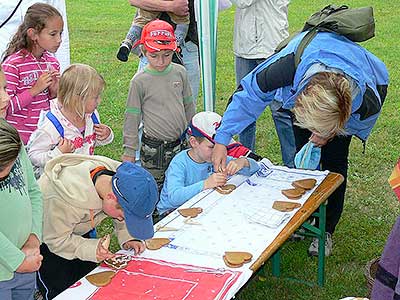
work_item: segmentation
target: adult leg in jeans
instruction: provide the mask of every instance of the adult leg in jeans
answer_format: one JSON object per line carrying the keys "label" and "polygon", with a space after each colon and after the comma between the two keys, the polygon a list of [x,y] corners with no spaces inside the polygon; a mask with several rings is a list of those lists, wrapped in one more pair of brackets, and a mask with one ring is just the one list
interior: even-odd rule
{"label": "adult leg in jeans", "polygon": [[[351,140],[351,136],[335,136],[334,138],[321,148],[321,170],[327,170],[341,174],[344,178],[344,182],[336,189],[328,199],[326,219],[326,232],[333,234],[341,216],[343,209],[347,180],[348,160],[349,148]],[[299,152],[303,145],[307,143],[311,133],[310,131],[303,129],[297,126],[293,126],[296,143],[296,147]]]}
{"label": "adult leg in jeans", "polygon": [[293,131],[293,124],[290,111],[281,108],[282,103],[274,99],[270,105],[272,116],[275,126],[276,131],[279,139],[281,152],[283,164],[288,167],[293,168],[294,166],[294,159],[296,151],[296,146],[295,139]]}
{"label": "adult leg in jeans", "polygon": [[[239,86],[241,80],[250,72],[260,63],[265,59],[248,59],[236,56],[235,61],[236,85]],[[256,126],[256,122],[253,122],[247,127],[239,134],[239,141],[246,147],[255,152],[255,144]]]}

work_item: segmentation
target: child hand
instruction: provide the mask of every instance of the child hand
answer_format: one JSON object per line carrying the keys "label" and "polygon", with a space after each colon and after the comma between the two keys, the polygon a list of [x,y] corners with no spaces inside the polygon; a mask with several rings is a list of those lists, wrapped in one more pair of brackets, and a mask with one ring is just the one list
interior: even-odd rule
{"label": "child hand", "polygon": [[235,159],[230,161],[227,166],[226,169],[227,174],[229,175],[233,175],[235,174],[244,167],[247,166],[249,166],[248,160],[246,158],[242,157],[241,158]]}
{"label": "child hand", "polygon": [[133,250],[135,255],[138,255],[144,252],[145,248],[146,250],[145,244],[143,241],[135,240],[131,240],[126,242],[123,244],[123,249],[127,250],[131,249]]}
{"label": "child hand", "polygon": [[135,157],[126,155],[123,155],[121,158],[121,159],[123,162],[127,161],[135,163],[136,160]]}
{"label": "child hand", "polygon": [[30,90],[30,92],[32,96],[36,96],[50,86],[52,82],[52,77],[50,73],[48,72],[43,72],[45,73],[41,74],[37,81],[34,85]]}
{"label": "child hand", "polygon": [[103,124],[96,124],[95,123],[94,128],[96,135],[96,139],[100,140],[101,141],[106,139],[111,133],[111,131],[109,127]]}
{"label": "child hand", "polygon": [[23,273],[35,272],[36,271],[40,268],[43,258],[43,256],[39,253],[35,255],[26,255],[24,259],[20,266],[17,268],[16,272]]}
{"label": "child hand", "polygon": [[213,187],[221,186],[225,184],[227,180],[226,175],[223,173],[214,173],[211,175],[205,180],[204,185],[204,189],[215,188]]}
{"label": "child hand", "polygon": [[32,255],[36,255],[40,254],[40,242],[36,235],[31,233],[28,238],[27,240],[22,247],[21,250],[22,251],[24,252],[26,256]]}
{"label": "child hand", "polygon": [[65,139],[67,138],[62,138],[57,146],[59,150],[63,153],[73,153],[75,149],[74,145],[71,140]]}
{"label": "child hand", "polygon": [[96,259],[99,261],[103,261],[103,260],[111,258],[115,256],[115,254],[114,254],[108,250],[108,246],[107,249],[103,246],[103,243],[106,238],[107,237],[102,237],[104,238],[99,239],[98,245],[96,251]]}
{"label": "child hand", "polygon": [[57,70],[53,69],[49,72],[52,79],[52,81],[49,87],[48,86],[50,97],[54,98],[58,95],[57,94],[59,83],[60,74]]}

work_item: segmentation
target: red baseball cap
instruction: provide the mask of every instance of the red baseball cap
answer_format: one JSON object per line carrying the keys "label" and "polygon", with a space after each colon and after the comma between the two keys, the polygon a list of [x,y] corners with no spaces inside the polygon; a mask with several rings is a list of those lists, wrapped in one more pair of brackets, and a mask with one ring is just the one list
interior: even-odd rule
{"label": "red baseball cap", "polygon": [[163,50],[170,50],[175,51],[177,48],[177,44],[172,25],[164,21],[156,19],[148,23],[144,26],[142,30],[141,39],[132,46],[135,47],[142,43],[146,50],[150,52],[155,52]]}

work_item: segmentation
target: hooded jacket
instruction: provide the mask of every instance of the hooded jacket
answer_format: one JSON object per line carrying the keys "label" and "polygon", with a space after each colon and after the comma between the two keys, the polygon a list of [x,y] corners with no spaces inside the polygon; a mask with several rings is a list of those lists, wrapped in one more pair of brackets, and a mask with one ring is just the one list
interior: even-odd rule
{"label": "hooded jacket", "polygon": [[247,59],[261,59],[266,58],[273,54],[276,47],[283,39],[289,36],[288,29],[288,10],[289,0],[230,0],[235,6],[236,4],[234,30],[234,41],[233,43],[235,56]]}
{"label": "hooded jacket", "polygon": [[[110,170],[115,171],[121,163],[102,156],[93,156],[74,154],[66,154],[57,157],[51,160],[47,163],[43,174],[38,182],[43,195],[43,242],[46,243],[51,252],[66,259],[73,259],[77,258],[81,260],[97,262],[96,255],[96,250],[100,239],[93,239],[83,238],[82,236],[100,223],[100,222],[108,216],[102,211],[102,200],[99,196],[94,186],[90,175],[90,171],[99,166],[104,166]],[[124,222],[113,219],[118,240],[121,246],[125,242],[134,239],[129,234]]]}
{"label": "hooded jacket", "polygon": [[220,126],[215,137],[217,143],[228,145],[232,136],[240,132],[250,124],[255,121],[264,110],[274,99],[281,102],[284,109],[293,109],[298,94],[305,88],[311,78],[309,70],[315,65],[319,64],[331,69],[338,70],[351,79],[356,85],[357,94],[353,95],[351,115],[345,127],[347,135],[355,135],[365,141],[369,135],[380,113],[386,95],[389,76],[384,63],[366,49],[342,36],[334,33],[319,32],[305,49],[301,57],[301,61],[296,69],[294,61],[295,52],[306,31],[295,37],[285,48],[268,59],[243,78],[239,87],[232,97],[232,101],[224,115]]}

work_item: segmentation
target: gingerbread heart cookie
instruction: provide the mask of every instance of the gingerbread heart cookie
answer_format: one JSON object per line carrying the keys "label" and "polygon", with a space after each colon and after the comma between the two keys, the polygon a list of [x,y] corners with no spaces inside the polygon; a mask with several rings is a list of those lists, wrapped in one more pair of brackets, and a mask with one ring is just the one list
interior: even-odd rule
{"label": "gingerbread heart cookie", "polygon": [[111,281],[114,276],[115,276],[116,272],[112,271],[105,271],[97,273],[88,275],[85,278],[92,284],[98,287],[102,287],[108,285]]}
{"label": "gingerbread heart cookie", "polygon": [[273,204],[272,208],[282,212],[288,212],[292,211],[297,208],[301,207],[301,204],[299,203],[290,202],[286,201],[275,201]]}
{"label": "gingerbread heart cookie", "polygon": [[153,238],[145,241],[146,247],[149,250],[157,250],[166,245],[170,243],[170,240],[167,238]]}
{"label": "gingerbread heart cookie", "polygon": [[190,208],[178,209],[178,212],[184,217],[189,217],[193,218],[197,217],[201,212],[202,214],[203,209],[199,207],[192,207],[194,208]]}
{"label": "gingerbread heart cookie", "polygon": [[292,200],[300,199],[305,192],[305,190],[300,188],[295,188],[293,189],[286,189],[281,191],[281,193],[289,199],[294,199]]}
{"label": "gingerbread heart cookie", "polygon": [[317,180],[316,179],[308,178],[310,179],[305,179],[293,181],[292,184],[294,187],[299,188],[306,190],[310,190],[316,186]]}
{"label": "gingerbread heart cookie", "polygon": [[127,255],[116,255],[115,257],[108,259],[104,260],[103,262],[108,266],[116,270],[119,270],[125,268],[128,264],[128,263],[131,259],[131,257]]}
{"label": "gingerbread heart cookie", "polygon": [[247,252],[231,251],[227,251],[223,257],[223,259],[225,263],[228,267],[234,268],[238,268],[251,261],[252,257],[253,257],[251,253]]}
{"label": "gingerbread heart cookie", "polygon": [[232,184],[225,184],[227,185],[215,187],[215,190],[220,193],[223,194],[229,194],[234,190],[236,189],[236,185]]}

